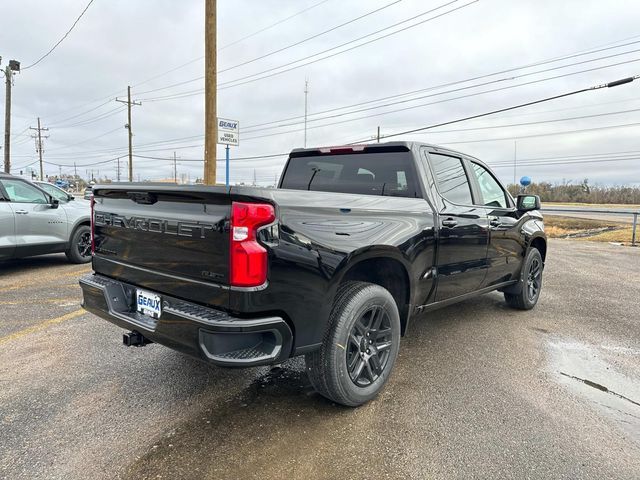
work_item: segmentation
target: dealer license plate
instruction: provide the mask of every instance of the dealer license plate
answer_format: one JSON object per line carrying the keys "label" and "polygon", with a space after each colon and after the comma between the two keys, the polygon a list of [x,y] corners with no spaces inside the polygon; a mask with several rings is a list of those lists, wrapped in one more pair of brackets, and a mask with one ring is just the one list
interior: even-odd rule
{"label": "dealer license plate", "polygon": [[137,289],[136,302],[137,311],[142,314],[150,316],[156,319],[159,319],[161,314],[161,296],[142,290]]}

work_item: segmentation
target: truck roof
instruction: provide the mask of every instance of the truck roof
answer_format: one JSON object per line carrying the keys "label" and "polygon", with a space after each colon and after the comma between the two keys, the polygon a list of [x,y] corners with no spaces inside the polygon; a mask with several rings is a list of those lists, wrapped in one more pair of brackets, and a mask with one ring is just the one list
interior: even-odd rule
{"label": "truck roof", "polygon": [[296,148],[291,151],[291,156],[307,156],[319,152],[324,153],[328,153],[332,150],[340,151],[352,148],[356,151],[363,147],[368,151],[383,150],[402,150],[411,151],[421,147],[425,147],[468,157],[478,160],[474,157],[465,153],[445,147],[424,142],[410,141],[388,141],[388,142],[342,145],[313,147],[307,148]]}

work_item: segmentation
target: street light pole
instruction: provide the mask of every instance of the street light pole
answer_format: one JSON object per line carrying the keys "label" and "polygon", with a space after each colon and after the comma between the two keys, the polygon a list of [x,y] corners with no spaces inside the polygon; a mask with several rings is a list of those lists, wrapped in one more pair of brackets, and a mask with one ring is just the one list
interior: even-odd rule
{"label": "street light pole", "polygon": [[12,76],[12,72],[8,65],[5,70],[5,81],[6,85],[5,94],[5,126],[4,149],[4,169],[5,173],[10,173],[10,130],[11,108],[11,96]]}

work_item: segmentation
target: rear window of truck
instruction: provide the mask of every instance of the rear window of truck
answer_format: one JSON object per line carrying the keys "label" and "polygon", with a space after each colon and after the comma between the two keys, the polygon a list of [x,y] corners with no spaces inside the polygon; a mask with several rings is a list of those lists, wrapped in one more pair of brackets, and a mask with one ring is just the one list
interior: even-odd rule
{"label": "rear window of truck", "polygon": [[379,153],[331,154],[314,156],[290,157],[279,188],[288,189],[333,192],[370,195],[418,198],[422,196],[418,190],[415,171],[411,152],[381,152]]}

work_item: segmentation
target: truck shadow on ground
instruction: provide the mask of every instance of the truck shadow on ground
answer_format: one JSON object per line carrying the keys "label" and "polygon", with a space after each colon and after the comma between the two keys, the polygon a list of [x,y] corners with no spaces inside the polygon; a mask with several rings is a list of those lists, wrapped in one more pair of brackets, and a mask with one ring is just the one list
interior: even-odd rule
{"label": "truck shadow on ground", "polygon": [[[70,263],[64,254],[53,254],[49,255],[0,261],[0,276],[19,273],[27,273],[48,268],[64,266],[73,266],[75,265]],[[76,265],[74,266],[78,267],[81,265]]]}
{"label": "truck shadow on ground", "polygon": [[[126,473],[129,478],[154,478],[158,475],[187,478],[284,478],[286,473],[302,478],[318,476],[323,479],[321,468],[334,457],[344,463],[346,457],[354,468],[361,461],[362,445],[346,440],[354,435],[370,436],[385,426],[384,412],[395,397],[394,378],[377,399],[359,408],[353,409],[335,404],[316,393],[308,380],[302,358],[295,358],[273,368],[263,368],[248,386],[238,395],[222,403],[209,404],[166,436],[158,440]],[[407,342],[401,347],[401,351],[420,348],[425,337],[436,335],[442,330],[483,322],[483,312],[496,311],[498,296],[485,296],[448,308],[433,312],[428,317],[412,325]],[[421,367],[404,365],[400,373],[397,367],[394,375],[406,376],[410,370]],[[384,472],[388,466],[374,462],[364,468]],[[398,448],[397,455],[405,455],[399,443],[385,448]],[[175,357],[177,362],[193,362],[183,357]],[[396,383],[399,390],[406,381],[400,378]],[[282,451],[288,452],[284,461]]]}

